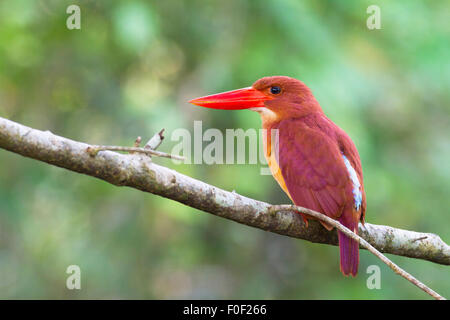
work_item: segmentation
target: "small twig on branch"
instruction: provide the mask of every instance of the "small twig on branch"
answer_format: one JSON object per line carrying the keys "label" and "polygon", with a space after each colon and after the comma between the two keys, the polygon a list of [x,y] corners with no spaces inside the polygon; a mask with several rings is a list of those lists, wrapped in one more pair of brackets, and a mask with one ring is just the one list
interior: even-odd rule
{"label": "small twig on branch", "polygon": [[119,151],[131,153],[142,153],[150,156],[154,156],[184,161],[184,157],[179,156],[166,153],[158,151],[148,148],[130,147],[118,146],[104,146],[92,145],[94,146],[89,146],[86,150],[90,155],[94,157],[101,151]]}
{"label": "small twig on branch", "polygon": [[413,242],[414,242],[427,239],[427,236],[425,236],[415,239],[410,240]]}
{"label": "small twig on branch", "polygon": [[158,133],[156,134],[148,141],[144,147],[145,149],[149,149],[156,150],[161,144],[164,138],[163,134],[165,129],[163,129]]}
{"label": "small twig on branch", "polygon": [[273,214],[280,211],[287,211],[285,210],[301,212],[305,214],[328,223],[351,238],[357,241],[365,248],[381,260],[397,274],[403,277],[437,300],[445,300],[445,298],[440,295],[407,272],[405,271],[381,253],[361,237],[343,225],[338,221],[331,218],[321,213],[305,208],[293,205],[274,205],[268,208],[268,213]]}
{"label": "small twig on branch", "polygon": [[92,156],[96,156],[99,151],[120,151],[127,152],[131,154],[136,153],[141,153],[145,154],[149,156],[155,156],[173,159],[184,161],[184,157],[179,156],[157,151],[156,150],[161,144],[164,138],[163,133],[165,129],[163,129],[154,135],[146,144],[143,149],[139,147],[142,139],[139,135],[135,141],[133,147],[115,146],[100,146],[96,145],[87,147],[87,152]]}
{"label": "small twig on branch", "polygon": [[135,147],[140,147],[140,142],[141,144],[142,138],[139,136],[138,136],[135,141],[134,146]]}

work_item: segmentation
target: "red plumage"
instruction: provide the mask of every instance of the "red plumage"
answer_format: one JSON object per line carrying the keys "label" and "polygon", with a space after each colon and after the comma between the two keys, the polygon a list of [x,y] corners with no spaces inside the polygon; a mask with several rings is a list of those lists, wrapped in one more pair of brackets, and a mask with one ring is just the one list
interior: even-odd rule
{"label": "red plumage", "polygon": [[[346,133],[338,127],[321,113],[313,113],[301,118],[283,120],[271,128],[279,130],[279,165],[288,191],[295,204],[323,213],[332,218],[338,220],[352,231],[358,232],[358,222],[363,217],[361,208],[366,206],[363,199],[360,210],[356,210],[353,191],[354,187],[343,157],[345,155],[356,172],[360,181],[362,181],[361,168],[360,162],[354,145]],[[346,275],[351,274],[356,276],[359,260],[358,242],[339,232],[339,237],[341,261],[341,271]],[[331,229],[326,224],[322,223],[326,228]]]}
{"label": "red plumage", "polygon": [[[252,87],[200,98],[190,101],[201,106],[222,109],[251,109],[261,114],[263,128],[268,130],[264,144],[266,157],[274,177],[295,204],[320,212],[340,222],[351,230],[357,233],[359,220],[364,222],[366,204],[361,163],[356,147],[348,135],[334,123],[326,117],[318,103],[307,86],[295,79],[277,76],[263,78],[255,82]],[[340,251],[340,267],[344,275],[357,275],[359,261],[359,243],[338,231]],[[274,129],[278,130],[278,141],[272,141],[272,136],[269,132]],[[332,227],[321,221],[325,228],[331,231]],[[278,150],[278,155],[273,154],[272,149]]]}

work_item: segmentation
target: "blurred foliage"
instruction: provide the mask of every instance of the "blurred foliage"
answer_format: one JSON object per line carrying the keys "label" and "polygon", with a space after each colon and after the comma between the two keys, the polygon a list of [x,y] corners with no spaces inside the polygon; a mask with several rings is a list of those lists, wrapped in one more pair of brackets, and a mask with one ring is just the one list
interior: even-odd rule
{"label": "blurred foliage", "polygon": [[[209,0],[121,1],[1,0],[0,5],[0,116],[77,140],[101,144],[131,145],[138,135],[148,138],[164,127],[168,136],[160,150],[169,151],[176,142],[170,141],[170,133],[177,128],[193,129],[193,120],[203,120],[203,130],[210,128],[260,128],[259,115],[246,111],[232,112],[207,110],[187,104],[192,97],[248,86],[260,77],[270,75],[288,75],[302,80],[311,88],[328,116],[351,135],[359,149],[363,164],[368,203],[367,222],[438,234],[449,243],[450,207],[450,63],[450,3],[446,1],[279,1]],[[172,298],[397,299],[420,299],[428,296],[396,275],[366,251],[361,251],[360,275],[355,279],[344,278],[339,272],[337,247],[309,243],[257,230],[206,214],[166,199],[125,188],[118,188],[101,181],[53,167],[0,150],[0,298]],[[259,175],[260,165],[176,165],[166,159],[155,159],[159,163],[217,186],[272,203],[287,203],[288,199],[271,177]],[[392,259],[444,296],[450,297],[449,267],[396,256]],[[82,274],[82,289],[70,291],[65,286],[67,265],[79,264]],[[76,3],[81,7],[81,30],[66,29],[66,6]],[[371,3],[381,6],[382,30],[368,30],[366,9]],[[368,290],[366,268],[374,263],[382,269],[382,290]]]}

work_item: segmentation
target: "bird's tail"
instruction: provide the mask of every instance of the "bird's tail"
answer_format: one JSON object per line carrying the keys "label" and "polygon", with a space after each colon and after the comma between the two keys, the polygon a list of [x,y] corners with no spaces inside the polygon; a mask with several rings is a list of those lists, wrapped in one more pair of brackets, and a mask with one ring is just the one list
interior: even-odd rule
{"label": "bird's tail", "polygon": [[[359,262],[359,242],[347,236],[342,232],[338,231],[338,235],[340,251],[340,269],[342,273],[346,276],[350,275],[355,276],[357,275]],[[345,221],[349,219],[346,219],[341,216],[340,222],[348,228],[358,234],[358,221],[357,223]]]}

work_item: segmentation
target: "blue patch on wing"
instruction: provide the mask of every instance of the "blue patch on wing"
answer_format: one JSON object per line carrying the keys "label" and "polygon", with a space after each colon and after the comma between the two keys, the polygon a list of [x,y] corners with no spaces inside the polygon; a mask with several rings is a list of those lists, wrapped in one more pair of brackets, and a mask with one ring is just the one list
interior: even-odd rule
{"label": "blue patch on wing", "polygon": [[352,166],[347,158],[344,154],[342,154],[350,179],[352,180],[353,186],[354,205],[357,211],[361,208],[362,200],[362,194],[360,189],[361,185],[358,178],[357,174],[355,170]]}

